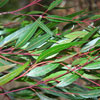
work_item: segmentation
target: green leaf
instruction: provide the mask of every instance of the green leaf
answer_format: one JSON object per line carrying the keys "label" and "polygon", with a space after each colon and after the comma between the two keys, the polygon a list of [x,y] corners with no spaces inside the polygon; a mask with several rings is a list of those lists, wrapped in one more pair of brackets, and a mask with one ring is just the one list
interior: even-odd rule
{"label": "green leaf", "polygon": [[55,100],[57,99],[51,98],[50,98],[42,94],[36,92],[37,95],[39,96],[40,100]]}
{"label": "green leaf", "polygon": [[46,35],[39,36],[41,37],[33,38],[30,40],[30,44],[27,46],[26,50],[33,50],[33,49],[38,47],[39,46],[40,46],[51,37],[50,36],[49,34],[44,34]]}
{"label": "green leaf", "polygon": [[38,20],[37,22],[39,27],[45,31],[45,32],[51,36],[53,35],[53,33],[43,22]]}
{"label": "green leaf", "polygon": [[[60,72],[56,72],[52,74],[51,74],[48,76],[44,78],[43,79],[43,80],[47,80],[53,78],[54,78],[62,74],[66,73],[66,71],[58,71]],[[57,80],[58,80],[58,79],[57,78]]]}
{"label": "green leaf", "polygon": [[49,7],[48,10],[50,10],[57,6],[58,5],[63,1],[61,0],[56,0],[52,2]]}
{"label": "green leaf", "polygon": [[0,0],[0,8],[4,6],[9,0]]}
{"label": "green leaf", "polygon": [[50,72],[55,69],[60,65],[56,63],[52,63],[54,64],[43,65],[45,66],[38,67],[30,71],[27,75],[28,76],[35,77],[42,76]]}
{"label": "green leaf", "polygon": [[49,15],[45,18],[47,18],[47,20],[54,22],[71,22],[73,21],[69,21],[73,19],[69,17],[65,17],[54,15]]}
{"label": "green leaf", "polygon": [[25,33],[28,29],[29,30],[32,25],[33,24],[30,24],[18,30],[4,38],[0,43],[0,47],[2,47],[6,44],[10,42],[15,40],[21,36],[21,34]]}
{"label": "green leaf", "polygon": [[35,32],[37,30],[38,26],[37,22],[39,19],[35,22],[34,22],[30,28],[31,29],[29,29],[20,36],[16,44],[16,46],[17,48],[23,46],[32,36]]}
{"label": "green leaf", "polygon": [[83,69],[100,69],[100,62],[96,62],[89,64],[82,68]]}
{"label": "green leaf", "polygon": [[65,43],[68,43],[76,39],[77,38],[81,38],[88,34],[88,32],[86,31],[75,31],[77,32],[73,32],[66,35],[64,37],[68,38],[68,40],[64,40],[67,42]]}
{"label": "green leaf", "polygon": [[0,66],[0,72],[2,72],[15,66],[17,64],[12,64],[10,65]]}
{"label": "green leaf", "polygon": [[82,52],[86,52],[95,47],[96,45],[97,47],[99,43],[98,42],[100,41],[100,37],[98,37],[94,39],[89,42],[83,46],[81,50]]}
{"label": "green leaf", "polygon": [[[50,22],[45,25],[50,29],[51,29],[57,25],[58,24],[54,22]],[[41,29],[39,29],[36,33],[34,37],[35,38],[44,33],[45,32]]]}
{"label": "green leaf", "polygon": [[58,87],[64,87],[68,85],[69,85],[75,81],[79,78],[79,75],[75,74],[70,74],[72,73],[68,74],[67,75],[61,82],[56,85]]}
{"label": "green leaf", "polygon": [[34,96],[32,95],[36,94],[31,90],[27,89],[25,90],[17,91],[17,92],[10,94],[16,98],[25,99],[29,100],[27,99],[33,99]]}
{"label": "green leaf", "polygon": [[100,77],[99,77],[92,75],[84,73],[83,75],[85,78],[92,79],[99,79],[100,81]]}
{"label": "green leaf", "polygon": [[72,66],[77,65],[82,65],[86,63],[87,62],[87,58],[85,57],[77,59],[76,59],[72,62]]}
{"label": "green leaf", "polygon": [[57,53],[61,51],[70,47],[78,44],[82,44],[84,42],[71,42],[73,43],[69,43],[57,45],[46,50],[47,51],[42,52],[42,55],[41,53],[36,62],[36,63],[39,62],[44,59],[47,58],[47,57]]}
{"label": "green leaf", "polygon": [[92,20],[97,19],[99,19],[100,17],[100,15],[95,15],[89,18]]}
{"label": "green leaf", "polygon": [[[91,35],[92,36],[98,31],[99,27],[98,28],[94,28],[93,30],[83,37],[82,41],[84,41],[84,43],[89,42],[87,41],[90,37],[91,39]],[[83,45],[82,43],[81,46]]]}
{"label": "green leaf", "polygon": [[78,93],[81,94],[79,95],[85,98],[92,98],[100,96],[100,89],[95,89],[97,90],[86,91]]}
{"label": "green leaf", "polygon": [[71,14],[66,16],[67,17],[74,18],[74,17],[79,15],[85,12],[86,10],[87,9],[83,10],[82,10]]}
{"label": "green leaf", "polygon": [[1,77],[0,78],[0,86],[5,84],[13,79],[21,73],[29,64],[29,62],[26,63],[22,66],[21,66],[15,70],[10,73],[7,74]]}

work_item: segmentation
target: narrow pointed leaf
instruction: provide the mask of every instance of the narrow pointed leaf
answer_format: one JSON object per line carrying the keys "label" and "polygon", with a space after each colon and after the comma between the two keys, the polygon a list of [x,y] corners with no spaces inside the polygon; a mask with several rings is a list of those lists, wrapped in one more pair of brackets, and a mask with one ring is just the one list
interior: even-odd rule
{"label": "narrow pointed leaf", "polygon": [[4,6],[9,0],[0,0],[0,8]]}
{"label": "narrow pointed leaf", "polygon": [[18,30],[4,38],[0,43],[0,47],[2,47],[6,44],[10,42],[15,40],[28,30],[29,30],[32,25],[33,24],[30,24]]}
{"label": "narrow pointed leaf", "polygon": [[29,30],[25,30],[27,31],[23,33],[19,38],[16,44],[16,46],[17,48],[23,46],[32,36],[35,32],[37,30],[38,26],[37,22],[38,20],[37,21],[33,23]]}
{"label": "narrow pointed leaf", "polygon": [[15,66],[17,64],[12,64],[10,65],[0,66],[0,72],[2,72],[6,70]]}
{"label": "narrow pointed leaf", "polygon": [[30,40],[30,44],[27,46],[26,50],[34,50],[32,49],[36,48],[41,45],[50,38],[50,35],[48,34],[44,34],[46,35],[39,36],[41,37],[33,38]]}
{"label": "narrow pointed leaf", "polygon": [[81,94],[79,95],[85,98],[92,98],[100,96],[100,89],[95,89],[97,90],[86,91],[78,93]]}
{"label": "narrow pointed leaf", "polygon": [[50,64],[39,67],[36,68],[30,71],[27,75],[28,76],[35,77],[42,76],[50,72],[55,69],[60,65],[56,63],[52,64]]}
{"label": "narrow pointed leaf", "polygon": [[48,10],[51,10],[52,9],[61,3],[63,0],[56,0],[52,2],[49,7]]}
{"label": "narrow pointed leaf", "polygon": [[89,64],[82,68],[83,69],[100,69],[100,62],[96,62]]}
{"label": "narrow pointed leaf", "polygon": [[69,85],[75,81],[79,78],[79,75],[75,74],[71,74],[71,73],[67,75],[61,82],[56,85],[58,87],[63,87]]}
{"label": "narrow pointed leaf", "polygon": [[53,98],[50,98],[42,94],[38,93],[35,93],[39,96],[40,100],[57,100]]}
{"label": "narrow pointed leaf", "polygon": [[[82,42],[83,40],[85,44],[88,40],[88,39],[92,38],[90,37],[94,35],[95,33],[96,35],[96,31],[97,32],[99,28],[94,28],[93,30],[83,37]],[[83,45],[82,43],[81,46]]]}
{"label": "narrow pointed leaf", "polygon": [[42,22],[41,21],[37,21],[39,27],[45,31],[45,32],[51,36],[53,35],[53,32]]}
{"label": "narrow pointed leaf", "polygon": [[37,62],[39,62],[44,59],[47,58],[47,57],[57,53],[61,51],[70,47],[78,44],[82,44],[84,42],[71,42],[73,43],[69,43],[57,45],[46,50],[47,51],[42,52],[40,56],[38,57]]}
{"label": "narrow pointed leaf", "polygon": [[13,79],[21,73],[29,64],[29,62],[26,63],[22,66],[21,66],[10,73],[7,74],[1,77],[0,78],[0,86],[5,84]]}

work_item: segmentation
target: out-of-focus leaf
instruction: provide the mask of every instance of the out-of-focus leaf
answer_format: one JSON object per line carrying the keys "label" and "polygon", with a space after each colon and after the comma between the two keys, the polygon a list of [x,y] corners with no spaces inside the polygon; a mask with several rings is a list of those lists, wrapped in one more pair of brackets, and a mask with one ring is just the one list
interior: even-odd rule
{"label": "out-of-focus leaf", "polygon": [[90,70],[95,69],[100,69],[100,62],[95,62],[90,64],[89,64],[82,68],[83,69],[92,69]]}
{"label": "out-of-focus leaf", "polygon": [[0,86],[5,84],[16,77],[17,76],[29,65],[29,61],[26,63],[22,66],[21,66],[15,70],[1,77],[0,78]]}
{"label": "out-of-focus leaf", "polygon": [[39,46],[40,46],[51,37],[50,36],[49,34],[44,34],[46,35],[39,36],[41,37],[33,38],[30,40],[30,44],[27,46],[26,50],[31,50],[38,47]]}
{"label": "out-of-focus leaf", "polygon": [[82,10],[71,14],[66,16],[67,17],[68,17],[72,18],[81,14],[85,12],[86,10],[87,9],[83,10]]}
{"label": "out-of-focus leaf", "polygon": [[73,21],[69,21],[73,18],[67,17],[63,17],[55,15],[49,15],[45,18],[47,18],[47,20],[54,22],[71,22]]}
{"label": "out-of-focus leaf", "polygon": [[47,57],[48,57],[61,51],[75,45],[82,44],[82,42],[71,42],[73,43],[69,43],[57,45],[46,50],[47,51],[42,52],[42,54],[38,57],[37,62],[39,62]]}
{"label": "out-of-focus leaf", "polygon": [[99,77],[92,75],[84,73],[83,75],[85,78],[92,79],[100,79],[100,77]]}
{"label": "out-of-focus leaf", "polygon": [[89,18],[92,20],[97,19],[99,19],[100,17],[100,15],[95,15]]}
{"label": "out-of-focus leaf", "polygon": [[22,46],[30,39],[37,29],[38,27],[38,23],[37,25],[38,20],[39,20],[41,19],[37,19],[37,21],[33,23],[29,30],[28,30],[21,35],[18,40],[16,44],[16,46],[17,48]]}
{"label": "out-of-focus leaf", "polygon": [[[73,99],[73,100],[77,100],[79,99],[75,99],[74,96],[67,94],[67,95],[63,93],[65,92],[63,92],[58,89],[55,88],[50,90],[48,89],[49,90],[44,89],[45,92],[49,94],[55,95],[56,96],[61,97],[66,99],[66,98],[70,100]],[[67,90],[66,93],[69,93]]]}
{"label": "out-of-focus leaf", "polygon": [[56,0],[52,2],[49,7],[48,10],[50,10],[57,6],[58,5],[63,1],[61,0]]}
{"label": "out-of-focus leaf", "polygon": [[36,68],[30,71],[27,75],[28,76],[35,77],[42,76],[50,72],[55,69],[60,65],[56,63],[52,64],[50,64],[39,67]]}
{"label": "out-of-focus leaf", "polygon": [[0,8],[4,6],[9,0],[0,0]]}
{"label": "out-of-focus leaf", "polygon": [[85,57],[83,58],[75,59],[72,63],[72,65],[82,65],[86,63],[87,62],[87,58]]}
{"label": "out-of-focus leaf", "polygon": [[15,66],[17,64],[12,64],[10,65],[0,66],[0,72],[2,72],[6,70]]}
{"label": "out-of-focus leaf", "polygon": [[86,91],[78,93],[81,94],[79,95],[85,98],[92,98],[100,96],[100,89],[95,89],[97,90]]}
{"label": "out-of-focus leaf", "polygon": [[32,95],[35,94],[32,90],[26,89],[28,90],[24,90],[13,93],[11,95],[15,97],[15,98],[26,99],[33,99],[34,96]]}
{"label": "out-of-focus leaf", "polygon": [[37,92],[35,93],[39,96],[40,100],[57,100],[53,98],[50,98],[44,95]]}

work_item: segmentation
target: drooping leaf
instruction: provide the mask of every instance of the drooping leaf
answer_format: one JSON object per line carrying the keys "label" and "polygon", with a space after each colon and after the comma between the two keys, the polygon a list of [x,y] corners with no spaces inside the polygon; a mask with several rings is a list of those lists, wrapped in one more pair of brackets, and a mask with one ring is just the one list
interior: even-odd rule
{"label": "drooping leaf", "polygon": [[28,76],[35,77],[42,76],[50,72],[55,69],[60,65],[56,63],[52,64],[50,64],[39,67],[36,68],[30,71],[27,75]]}
{"label": "drooping leaf", "polygon": [[33,50],[33,49],[38,47],[39,46],[40,46],[51,37],[50,36],[49,34],[44,34],[46,35],[39,36],[41,37],[33,38],[30,40],[30,44],[26,47],[26,50]]}
{"label": "drooping leaf", "polygon": [[17,76],[29,65],[29,61],[26,63],[22,66],[21,66],[13,71],[1,77],[0,78],[0,86],[5,84],[13,79]]}
{"label": "drooping leaf", "polygon": [[57,6],[58,5],[63,1],[61,0],[56,0],[52,2],[49,7],[48,10],[50,10]]}

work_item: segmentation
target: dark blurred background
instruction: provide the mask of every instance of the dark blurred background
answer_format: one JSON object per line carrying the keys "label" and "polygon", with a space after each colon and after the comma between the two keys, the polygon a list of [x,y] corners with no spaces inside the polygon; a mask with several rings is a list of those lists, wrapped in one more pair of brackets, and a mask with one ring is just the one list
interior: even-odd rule
{"label": "dark blurred background", "polygon": [[[87,9],[86,8],[90,11],[94,11],[95,10],[100,9],[100,0],[63,0],[63,2],[58,6],[62,7],[66,7],[67,8],[62,11],[64,12],[60,12],[58,13],[63,13],[64,15],[69,14],[73,12],[78,11],[83,9]],[[1,8],[0,7],[0,12],[6,11],[10,11],[18,9],[18,8],[23,7],[28,4],[32,2],[33,1],[35,0],[9,0],[9,1],[6,5]],[[36,5],[34,5],[24,10],[24,11],[39,10],[46,10],[42,8],[44,7],[40,7],[37,3]],[[54,0],[41,0],[43,1],[39,2],[41,4],[45,6],[46,5],[47,6]],[[99,13],[100,13],[100,11],[96,11]]]}
{"label": "dark blurred background", "polygon": [[[48,13],[53,14],[59,15],[61,16],[65,16],[69,14],[71,14],[78,11],[85,9],[90,13],[95,14],[100,14],[100,0],[63,0],[63,1],[58,7],[63,9],[57,9],[57,8],[53,10],[48,12]],[[0,12],[4,12],[13,11],[17,9],[21,8],[30,3],[35,0],[9,0],[8,4],[7,2],[3,7],[0,7]],[[37,4],[31,6],[19,12],[20,13],[27,13],[31,11],[42,11],[44,12],[53,0],[40,0],[42,1]],[[4,15],[0,16],[0,24],[3,23],[5,24],[10,22],[9,21],[11,22],[11,18],[12,20],[13,15]],[[39,5],[41,4],[42,6]],[[2,20],[3,19],[5,20]]]}

